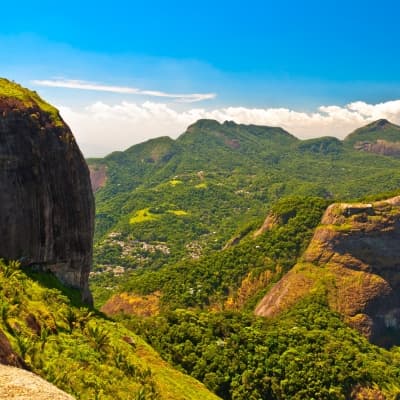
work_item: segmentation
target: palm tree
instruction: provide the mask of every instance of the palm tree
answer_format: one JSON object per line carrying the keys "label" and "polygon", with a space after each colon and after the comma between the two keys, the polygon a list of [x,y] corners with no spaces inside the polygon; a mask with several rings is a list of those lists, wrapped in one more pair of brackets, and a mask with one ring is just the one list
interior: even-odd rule
{"label": "palm tree", "polygon": [[102,352],[106,352],[109,347],[109,336],[108,332],[104,329],[96,325],[92,326],[93,325],[87,325],[86,328],[86,332],[93,347],[96,351]]}

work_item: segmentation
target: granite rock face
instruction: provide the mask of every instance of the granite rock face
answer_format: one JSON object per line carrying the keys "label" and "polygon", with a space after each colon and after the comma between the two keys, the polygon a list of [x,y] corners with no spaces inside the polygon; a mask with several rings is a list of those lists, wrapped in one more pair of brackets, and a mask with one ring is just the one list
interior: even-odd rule
{"label": "granite rock face", "polygon": [[31,92],[14,83],[0,78],[0,257],[17,260],[23,265],[34,265],[43,270],[50,270],[65,284],[81,290],[83,300],[90,303],[91,295],[88,286],[88,278],[92,261],[92,243],[94,228],[94,200],[90,183],[89,170],[70,130],[53,107],[43,101],[35,92]]}
{"label": "granite rock face", "polygon": [[385,346],[399,343],[400,333],[400,196],[369,204],[332,204],[326,211],[308,248],[297,265],[282,278],[260,302],[255,311],[257,315],[272,316],[288,308],[304,297],[319,292],[326,294],[330,308],[342,314],[349,325],[358,330],[373,342]]}
{"label": "granite rock face", "polygon": [[0,365],[0,399],[17,400],[74,400],[74,398],[38,376],[28,371],[9,366]]}

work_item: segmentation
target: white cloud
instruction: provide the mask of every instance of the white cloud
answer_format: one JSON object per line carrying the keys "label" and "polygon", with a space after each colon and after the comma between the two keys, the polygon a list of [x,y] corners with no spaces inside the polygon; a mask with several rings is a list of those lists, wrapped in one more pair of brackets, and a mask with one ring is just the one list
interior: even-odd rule
{"label": "white cloud", "polygon": [[35,85],[50,87],[74,89],[96,91],[109,92],[123,94],[130,94],[173,99],[178,102],[187,103],[195,102],[212,99],[216,97],[216,93],[202,93],[180,94],[166,93],[166,92],[151,90],[146,90],[130,87],[113,86],[78,80],[69,80],[59,79],[57,80],[33,80],[31,83]]}
{"label": "white cloud", "polygon": [[132,145],[154,137],[167,135],[175,138],[185,130],[187,126],[202,118],[215,119],[219,121],[232,120],[238,123],[274,126],[280,126],[297,136],[301,138],[310,138],[330,135],[342,138],[355,129],[380,118],[385,118],[394,123],[400,123],[400,100],[376,104],[370,104],[359,101],[343,106],[320,106],[316,112],[303,112],[282,108],[261,108],[229,107],[210,110],[202,108],[195,108],[179,111],[166,104],[147,101],[141,104],[127,102],[111,105],[100,102],[95,103],[79,111],[64,107],[59,107],[62,115],[73,131],[82,150],[86,156],[100,156],[115,150],[122,150]]}

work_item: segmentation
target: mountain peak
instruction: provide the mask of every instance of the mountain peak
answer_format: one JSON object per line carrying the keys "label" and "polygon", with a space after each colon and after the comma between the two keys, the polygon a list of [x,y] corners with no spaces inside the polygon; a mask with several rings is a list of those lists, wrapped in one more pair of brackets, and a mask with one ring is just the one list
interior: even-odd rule
{"label": "mountain peak", "polygon": [[400,142],[400,126],[396,125],[392,123],[386,119],[379,119],[375,121],[362,127],[357,129],[348,135],[345,139],[345,141],[350,143],[363,142],[375,142],[379,140],[383,140],[391,142]]}
{"label": "mountain peak", "polygon": [[393,125],[386,119],[377,119],[379,120],[375,121],[376,126],[382,127],[391,124],[389,125]]}
{"label": "mountain peak", "polygon": [[199,119],[194,123],[190,125],[187,129],[188,132],[193,130],[196,129],[214,129],[220,127],[221,125],[217,120],[211,119]]}
{"label": "mountain peak", "polygon": [[399,128],[398,126],[392,123],[386,119],[379,119],[365,126],[364,128],[377,129],[385,129],[389,127],[394,127]]}

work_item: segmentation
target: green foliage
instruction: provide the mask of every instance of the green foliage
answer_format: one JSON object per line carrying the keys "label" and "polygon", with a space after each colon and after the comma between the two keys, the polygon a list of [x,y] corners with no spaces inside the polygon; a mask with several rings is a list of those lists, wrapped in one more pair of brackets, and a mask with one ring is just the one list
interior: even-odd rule
{"label": "green foliage", "polygon": [[[121,325],[103,318],[93,310],[82,307],[74,306],[75,300],[71,300],[58,289],[51,287],[56,278],[37,272],[24,273],[16,262],[6,263],[0,260],[0,327],[8,337],[14,349],[34,372],[80,399],[182,399],[212,399],[216,398],[196,381],[177,372],[164,362],[159,357],[143,340]],[[191,394],[187,397],[182,394],[182,387]],[[41,277],[40,282],[33,280],[32,277]],[[172,376],[172,380],[167,379],[165,375]],[[68,294],[69,290],[65,289],[64,293]]]}
{"label": "green foliage", "polygon": [[396,398],[400,393],[400,353],[396,350],[389,352],[372,345],[353,330],[345,326],[338,316],[329,310],[323,299],[313,298],[304,301],[277,319],[270,321],[239,313],[201,313],[179,310],[145,320],[124,320],[127,325],[137,330],[170,362],[203,382],[212,390],[224,399],[296,399],[348,399],[353,388],[357,385],[364,387],[379,387],[388,398]]}
{"label": "green foliage", "polygon": [[328,203],[325,199],[309,197],[288,197],[276,203],[272,208],[272,214],[281,222],[256,239],[249,237],[236,246],[230,247],[223,251],[212,252],[198,260],[179,261],[174,265],[168,265],[156,271],[140,270],[132,273],[124,279],[118,290],[146,294],[158,290],[162,292],[161,301],[165,308],[174,309],[180,307],[202,307],[217,304],[223,306],[229,295],[233,295],[239,288],[244,278],[251,272],[254,279],[264,271],[269,270],[275,274],[275,281],[294,264],[297,258],[305,248],[310,240],[314,228],[319,224],[322,214]]}
{"label": "green foliage", "polygon": [[155,220],[157,217],[157,215],[152,213],[147,207],[146,209],[140,210],[139,210],[130,218],[129,223],[132,224]]}
{"label": "green foliage", "polygon": [[[335,138],[323,138],[300,141],[281,129],[248,125],[239,125],[229,121],[222,124],[209,120],[200,120],[176,140],[163,137],[134,146],[124,152],[115,152],[102,159],[88,160],[96,166],[103,165],[107,169],[107,184],[96,193],[97,213],[96,217],[95,264],[101,269],[108,265],[121,265],[129,269],[151,268],[156,269],[166,264],[172,265],[182,260],[194,259],[220,249],[242,228],[250,224],[261,223],[272,205],[278,200],[287,196],[317,196],[332,200],[358,198],[380,192],[395,190],[400,186],[400,160],[393,158],[358,151]],[[168,247],[168,252],[154,252],[143,250],[145,244],[154,245],[163,244]],[[177,215],[178,210],[183,210],[187,215]],[[110,235],[118,233],[117,241]]]}
{"label": "green foliage", "polygon": [[400,127],[389,122],[388,120],[380,119],[356,130],[345,138],[345,143],[353,145],[355,143],[360,141],[363,142],[368,142],[372,143],[377,141],[377,139],[381,140],[385,140],[391,142],[400,142]]}
{"label": "green foliage", "polygon": [[302,152],[318,153],[322,155],[329,155],[327,154],[337,155],[343,151],[343,143],[338,139],[334,137],[325,137],[321,138],[305,140],[298,145],[298,149]]}
{"label": "green foliage", "polygon": [[16,83],[0,77],[0,98],[11,98],[16,99],[22,102],[25,107],[31,107],[36,106],[40,108],[44,112],[48,113],[51,119],[56,126],[64,125],[60,117],[58,110],[42,99],[40,97],[36,92],[27,89]]}

